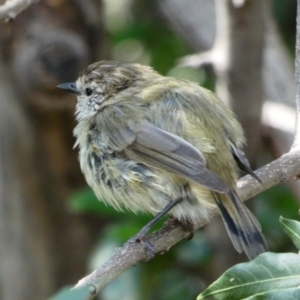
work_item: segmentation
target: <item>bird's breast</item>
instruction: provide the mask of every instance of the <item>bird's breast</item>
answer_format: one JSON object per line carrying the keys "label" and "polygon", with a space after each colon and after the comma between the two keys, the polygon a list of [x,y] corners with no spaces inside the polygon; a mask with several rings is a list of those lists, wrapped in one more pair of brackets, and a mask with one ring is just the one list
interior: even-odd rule
{"label": "bird's breast", "polygon": [[86,128],[79,135],[77,142],[80,148],[79,156],[81,168],[87,182],[94,192],[99,200],[119,210],[123,210],[125,208],[134,212],[142,211],[156,214],[162,210],[167,205],[170,200],[181,198],[186,199],[172,210],[171,214],[175,217],[181,220],[188,219],[192,221],[207,217],[207,209],[210,202],[214,201],[208,189],[200,186],[195,187],[190,183],[183,179],[165,171],[157,169],[141,162],[128,158],[125,153],[113,151],[108,145],[105,139],[106,134],[101,134],[91,137],[91,129]]}

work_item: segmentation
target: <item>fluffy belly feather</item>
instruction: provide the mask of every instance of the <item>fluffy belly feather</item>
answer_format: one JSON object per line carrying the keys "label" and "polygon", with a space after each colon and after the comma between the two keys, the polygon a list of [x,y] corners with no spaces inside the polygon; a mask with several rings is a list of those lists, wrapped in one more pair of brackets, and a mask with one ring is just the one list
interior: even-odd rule
{"label": "fluffy belly feather", "polygon": [[214,207],[215,202],[210,191],[202,186],[189,182],[176,176],[160,170],[155,169],[134,161],[128,159],[116,157],[113,153],[96,153],[83,147],[80,151],[80,165],[88,184],[90,185],[99,200],[119,210],[127,209],[134,212],[145,211],[154,215],[163,210],[169,201],[181,198],[184,200],[177,205],[170,211],[170,215],[181,221],[189,221],[193,223],[208,218],[209,210]]}

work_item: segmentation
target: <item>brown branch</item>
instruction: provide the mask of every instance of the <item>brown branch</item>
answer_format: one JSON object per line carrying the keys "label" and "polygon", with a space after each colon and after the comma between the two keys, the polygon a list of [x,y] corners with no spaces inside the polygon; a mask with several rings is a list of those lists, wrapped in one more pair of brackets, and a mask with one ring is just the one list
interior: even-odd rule
{"label": "brown branch", "polygon": [[0,7],[0,20],[8,20],[13,19],[20,13],[34,3],[38,2],[40,0],[8,0],[1,6]]}
{"label": "brown branch", "polygon": [[[122,247],[116,249],[109,260],[89,275],[80,280],[74,288],[80,288],[86,286],[92,287],[91,292],[91,299],[107,285],[129,268],[146,259],[146,257],[143,246],[137,243],[126,242]],[[262,185],[248,175],[238,181],[238,185],[240,197],[244,201],[269,188],[294,177],[297,177],[300,173],[300,151],[292,150],[283,156],[258,170],[257,173],[262,181]],[[148,237],[150,242],[155,248],[156,254],[163,253],[167,251],[174,245],[189,235],[179,224],[171,224],[167,222],[162,228]],[[198,229],[208,223],[204,221],[194,225]],[[210,220],[218,214],[218,210],[213,210],[210,215]]]}

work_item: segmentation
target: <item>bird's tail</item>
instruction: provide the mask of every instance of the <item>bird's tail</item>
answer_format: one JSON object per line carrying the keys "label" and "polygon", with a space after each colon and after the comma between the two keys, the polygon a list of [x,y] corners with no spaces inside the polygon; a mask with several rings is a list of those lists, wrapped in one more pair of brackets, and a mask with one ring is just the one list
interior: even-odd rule
{"label": "bird's tail", "polygon": [[235,191],[231,190],[226,194],[214,194],[214,197],[219,209],[227,231],[230,237],[235,248],[239,252],[245,251],[245,252],[249,259],[253,259],[254,258],[261,253],[267,251],[267,245],[264,237],[261,232],[261,227],[257,220],[254,216],[243,203]]}

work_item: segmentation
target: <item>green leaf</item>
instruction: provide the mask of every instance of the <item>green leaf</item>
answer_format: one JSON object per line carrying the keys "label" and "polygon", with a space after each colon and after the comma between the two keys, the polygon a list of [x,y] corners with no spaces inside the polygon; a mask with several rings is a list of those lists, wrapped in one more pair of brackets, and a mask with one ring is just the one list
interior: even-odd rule
{"label": "green leaf", "polygon": [[283,289],[297,287],[300,285],[300,255],[292,253],[280,254],[271,253],[269,252],[260,255],[250,262],[239,264],[226,271],[219,279],[212,284],[202,293],[198,296],[197,300],[206,299],[224,299],[238,300],[262,293],[278,289]]}
{"label": "green leaf", "polygon": [[285,232],[292,240],[297,249],[300,250],[300,222],[293,220],[288,219],[281,217],[280,218],[280,222],[282,227]]}
{"label": "green leaf", "polygon": [[281,289],[279,290],[277,289],[264,293],[257,294],[253,296],[247,298],[247,300],[287,300],[285,299],[292,300],[296,300],[300,299],[300,288],[298,287],[294,287],[296,288],[291,288]]}
{"label": "green leaf", "polygon": [[90,299],[91,295],[89,289],[91,288],[87,287],[81,288],[73,290],[71,290],[71,286],[67,286],[69,287],[65,287],[57,293],[57,294],[47,300],[86,300]]}

